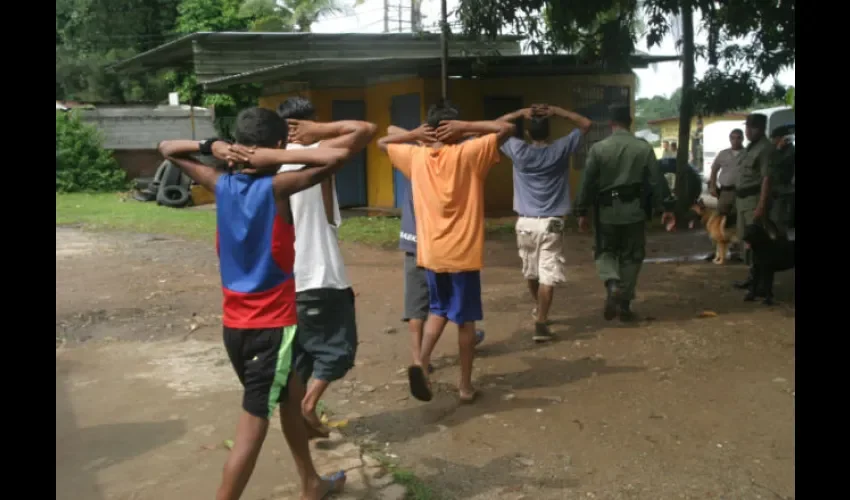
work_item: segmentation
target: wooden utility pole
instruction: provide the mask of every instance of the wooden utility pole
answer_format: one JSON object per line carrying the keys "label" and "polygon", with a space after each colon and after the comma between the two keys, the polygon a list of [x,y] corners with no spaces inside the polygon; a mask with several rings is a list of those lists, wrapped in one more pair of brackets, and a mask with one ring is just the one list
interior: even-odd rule
{"label": "wooden utility pole", "polygon": [[693,93],[695,73],[694,48],[694,36],[692,0],[680,0],[682,29],[682,62],[683,66],[682,99],[680,107],[678,151],[676,159],[676,177],[675,186],[677,222],[686,223],[682,215],[687,212],[694,200],[687,199],[689,174],[687,175],[690,140],[690,127],[694,112],[694,97]]}
{"label": "wooden utility pole", "polygon": [[441,19],[440,17],[441,33],[440,39],[441,47],[441,77],[442,97],[444,100],[448,98],[448,61],[449,57],[448,52],[448,44],[449,26],[447,20],[447,4],[446,0],[441,0]]}
{"label": "wooden utility pole", "polygon": [[384,0],[384,30],[382,30],[386,33],[389,32],[389,0]]}

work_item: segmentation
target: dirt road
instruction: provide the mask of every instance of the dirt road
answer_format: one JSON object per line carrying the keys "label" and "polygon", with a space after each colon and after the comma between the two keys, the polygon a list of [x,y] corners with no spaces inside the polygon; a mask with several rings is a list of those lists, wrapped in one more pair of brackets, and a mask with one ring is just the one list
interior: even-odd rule
{"label": "dirt road", "polygon": [[[570,284],[557,291],[554,308],[556,343],[539,347],[530,341],[530,308],[512,241],[489,241],[483,277],[487,340],[480,350],[475,376],[483,396],[474,406],[458,406],[454,390],[457,375],[454,336],[449,330],[438,348],[435,401],[424,405],[409,398],[402,370],[408,362],[408,336],[401,322],[401,254],[346,245],[345,259],[356,291],[361,342],[356,370],[331,390],[326,401],[336,417],[349,419],[344,434],[399,461],[445,498],[470,499],[794,499],[794,345],[793,272],[777,276],[778,308],[744,303],[728,283],[744,274],[742,266],[717,266],[701,262],[646,263],[635,309],[650,319],[633,328],[603,321],[600,310],[604,290],[594,276],[588,235],[568,235]],[[238,411],[239,387],[220,345],[220,292],[213,246],[147,235],[90,233],[70,228],[57,228],[56,388],[57,392],[57,498],[72,500],[131,499],[210,499],[214,491]],[[295,479],[283,439],[271,436],[245,497],[250,500],[290,498]],[[704,235],[651,235],[649,257],[656,259],[705,251]],[[335,466],[332,459],[321,455],[320,464]]]}

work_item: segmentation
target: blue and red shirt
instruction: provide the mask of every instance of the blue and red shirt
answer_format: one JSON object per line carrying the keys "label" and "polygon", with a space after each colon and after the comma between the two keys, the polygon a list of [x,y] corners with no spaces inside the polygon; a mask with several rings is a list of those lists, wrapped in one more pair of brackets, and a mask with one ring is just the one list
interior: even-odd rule
{"label": "blue and red shirt", "polygon": [[216,245],[219,258],[223,292],[223,325],[230,328],[247,329],[278,328],[297,324],[295,300],[295,283],[293,271],[295,254],[294,245],[295,238],[294,227],[279,213],[272,185],[273,176],[257,177],[237,173],[220,175],[216,185],[217,237]]}

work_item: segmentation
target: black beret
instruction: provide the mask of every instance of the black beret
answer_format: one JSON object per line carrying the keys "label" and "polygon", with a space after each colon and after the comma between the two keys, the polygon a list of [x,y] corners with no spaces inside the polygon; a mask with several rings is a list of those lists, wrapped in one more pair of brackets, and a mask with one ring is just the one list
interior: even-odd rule
{"label": "black beret", "polygon": [[781,125],[773,129],[770,136],[772,138],[777,138],[784,137],[793,133],[794,133],[794,126],[785,124],[787,125]]}

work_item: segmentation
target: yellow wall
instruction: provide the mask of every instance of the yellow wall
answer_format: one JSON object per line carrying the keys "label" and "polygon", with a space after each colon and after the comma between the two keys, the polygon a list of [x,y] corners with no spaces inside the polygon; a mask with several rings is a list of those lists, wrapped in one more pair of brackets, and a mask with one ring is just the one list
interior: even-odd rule
{"label": "yellow wall", "polygon": [[[612,85],[629,86],[634,95],[634,75],[594,75],[524,78],[449,80],[449,97],[460,108],[463,120],[484,120],[484,97],[520,97],[524,107],[536,103],[547,103],[567,108],[573,108],[571,88],[578,85]],[[441,91],[439,79],[413,78],[395,82],[376,84],[363,89],[322,89],[260,98],[260,106],[273,108],[292,95],[301,95],[311,99],[316,107],[319,120],[330,120],[332,100],[365,99],[368,120],[378,126],[378,137],[384,136],[390,123],[390,110],[393,96],[419,92],[421,105],[420,118],[423,122],[427,107],[439,100]],[[369,207],[394,207],[393,168],[387,156],[377,148],[375,140],[367,148],[367,193]],[[512,164],[506,157],[490,171],[485,187],[486,209],[490,212],[503,212],[511,210],[513,193]],[[567,135],[575,125],[565,120],[553,120],[551,124],[552,137]],[[576,194],[581,173],[575,169],[570,169],[570,187],[572,195]],[[634,112],[634,99],[632,99],[632,112]]]}
{"label": "yellow wall", "polygon": [[[376,138],[385,136],[390,123],[392,97],[412,93],[420,93],[420,103],[424,87],[422,79],[414,78],[393,82],[378,84],[365,88],[367,112],[367,120],[376,124],[378,131]],[[367,179],[368,187],[367,191],[369,207],[393,207],[395,203],[394,196],[393,167],[387,155],[378,149],[377,142],[373,140],[367,148]]]}
{"label": "yellow wall", "polygon": [[[660,129],[660,135],[663,140],[669,140],[678,142],[679,126],[679,120],[675,118],[672,118],[658,123],[652,124]],[[724,120],[743,120],[744,118],[737,115],[723,115],[719,116],[713,116],[703,117],[703,127],[714,122]],[[693,135],[696,129],[697,121],[697,117],[693,117],[691,124],[691,135]]]}

